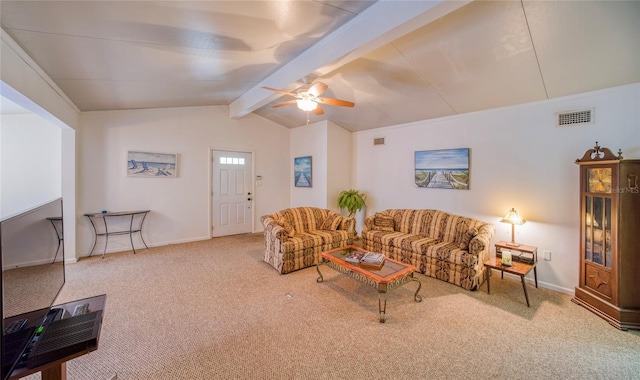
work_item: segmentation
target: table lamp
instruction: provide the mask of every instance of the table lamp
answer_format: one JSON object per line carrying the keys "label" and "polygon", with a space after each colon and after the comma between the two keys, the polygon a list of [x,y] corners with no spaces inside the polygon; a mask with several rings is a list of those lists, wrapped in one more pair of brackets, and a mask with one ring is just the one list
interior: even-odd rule
{"label": "table lamp", "polygon": [[514,237],[514,228],[515,224],[520,225],[524,224],[527,221],[521,217],[513,207],[499,222],[507,223],[511,224],[511,242],[506,245],[517,247],[521,245],[521,244],[515,242]]}

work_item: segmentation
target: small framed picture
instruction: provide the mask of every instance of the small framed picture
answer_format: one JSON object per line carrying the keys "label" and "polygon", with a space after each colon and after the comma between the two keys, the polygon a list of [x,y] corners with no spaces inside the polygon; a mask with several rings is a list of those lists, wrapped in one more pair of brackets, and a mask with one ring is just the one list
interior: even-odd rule
{"label": "small framed picture", "polygon": [[306,156],[304,157],[298,157],[294,158],[294,183],[295,187],[312,187],[312,156]]}
{"label": "small framed picture", "polygon": [[133,177],[156,178],[175,178],[177,175],[177,154],[171,154],[133,151],[129,151],[127,158],[127,176]]}

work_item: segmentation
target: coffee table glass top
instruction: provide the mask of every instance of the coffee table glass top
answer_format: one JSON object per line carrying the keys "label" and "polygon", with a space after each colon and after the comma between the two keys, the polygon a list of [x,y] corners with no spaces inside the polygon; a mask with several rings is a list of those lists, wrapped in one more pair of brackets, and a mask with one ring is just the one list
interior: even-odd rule
{"label": "coffee table glass top", "polygon": [[363,267],[356,264],[349,263],[344,260],[344,257],[355,250],[366,252],[368,251],[356,246],[347,246],[320,253],[321,256],[326,259],[337,263],[354,271],[359,272],[373,279],[379,283],[386,283],[391,282],[398,278],[406,275],[417,270],[414,266],[407,264],[388,258],[385,259],[383,266],[379,269],[368,267]]}

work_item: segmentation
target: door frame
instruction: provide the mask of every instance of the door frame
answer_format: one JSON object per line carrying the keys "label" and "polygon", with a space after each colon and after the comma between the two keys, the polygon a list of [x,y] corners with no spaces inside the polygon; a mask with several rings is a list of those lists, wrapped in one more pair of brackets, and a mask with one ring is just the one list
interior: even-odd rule
{"label": "door frame", "polygon": [[251,203],[251,233],[255,233],[255,188],[254,184],[255,178],[255,151],[247,149],[237,149],[225,147],[210,146],[208,156],[209,163],[208,168],[208,193],[207,191],[208,198],[207,202],[208,206],[208,238],[213,239],[213,222],[214,218],[213,207],[213,180],[214,158],[214,151],[239,152],[246,153],[251,155],[251,172],[252,170],[251,187],[252,198]]}

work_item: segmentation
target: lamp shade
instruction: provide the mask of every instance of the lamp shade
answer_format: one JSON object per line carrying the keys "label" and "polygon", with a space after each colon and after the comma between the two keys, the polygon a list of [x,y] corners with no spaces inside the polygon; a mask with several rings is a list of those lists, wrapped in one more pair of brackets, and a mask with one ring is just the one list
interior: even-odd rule
{"label": "lamp shade", "polygon": [[514,225],[521,225],[523,224],[527,221],[521,217],[513,207],[500,221],[500,222],[507,223]]}

